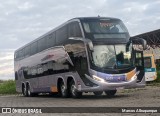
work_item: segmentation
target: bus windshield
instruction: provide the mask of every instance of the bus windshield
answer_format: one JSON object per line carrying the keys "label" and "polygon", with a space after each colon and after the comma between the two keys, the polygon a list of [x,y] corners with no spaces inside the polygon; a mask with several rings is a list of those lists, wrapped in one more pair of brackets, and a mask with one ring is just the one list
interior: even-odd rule
{"label": "bus windshield", "polygon": [[92,34],[95,39],[100,38],[125,38],[127,37],[126,33],[128,33],[128,32],[125,26],[121,20],[115,20],[111,19],[109,20],[105,19],[107,20],[101,20],[85,21],[83,22],[83,26],[86,33],[91,34]]}
{"label": "bus windshield", "polygon": [[129,50],[126,50],[126,45],[96,45],[95,44],[94,49],[92,53],[93,61],[92,59],[94,66],[95,66],[99,68],[113,68],[111,69],[118,68],[124,68],[132,66],[131,57],[132,50],[130,46]]}

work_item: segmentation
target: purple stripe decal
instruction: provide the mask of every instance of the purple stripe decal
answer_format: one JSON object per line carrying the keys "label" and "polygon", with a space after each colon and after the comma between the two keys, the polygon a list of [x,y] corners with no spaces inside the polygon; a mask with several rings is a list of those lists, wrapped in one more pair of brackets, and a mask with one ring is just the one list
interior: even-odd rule
{"label": "purple stripe decal", "polygon": [[97,72],[97,76],[104,79],[105,80],[109,82],[119,82],[126,81],[126,77],[124,73],[124,75],[115,75],[107,74],[99,72]]}

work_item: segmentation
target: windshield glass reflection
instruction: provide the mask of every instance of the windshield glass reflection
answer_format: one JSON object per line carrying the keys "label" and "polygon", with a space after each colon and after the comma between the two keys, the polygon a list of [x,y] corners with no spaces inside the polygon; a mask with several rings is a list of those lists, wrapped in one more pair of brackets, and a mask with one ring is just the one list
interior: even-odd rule
{"label": "windshield glass reflection", "polygon": [[102,68],[121,68],[128,67],[132,65],[131,58],[131,45],[130,47],[127,51],[126,46],[127,45],[95,45],[94,47],[94,51],[92,53],[93,60],[93,64],[97,67]]}

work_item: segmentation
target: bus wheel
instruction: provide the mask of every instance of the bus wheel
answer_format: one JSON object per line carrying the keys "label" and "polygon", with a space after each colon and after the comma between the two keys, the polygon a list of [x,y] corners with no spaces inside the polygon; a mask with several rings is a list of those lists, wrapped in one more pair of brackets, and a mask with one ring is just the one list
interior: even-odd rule
{"label": "bus wheel", "polygon": [[32,93],[29,85],[27,87],[27,93],[28,97],[33,97],[34,95],[34,93]]}
{"label": "bus wheel", "polygon": [[22,85],[22,92],[23,96],[27,97],[27,93],[26,86],[24,85]]}
{"label": "bus wheel", "polygon": [[103,91],[97,91],[92,93],[94,93],[94,95],[99,96],[103,94]]}
{"label": "bus wheel", "polygon": [[63,80],[60,84],[60,92],[61,96],[65,98],[68,97],[68,91],[65,86]]}
{"label": "bus wheel", "polygon": [[104,92],[106,93],[108,97],[112,97],[116,94],[117,90],[109,90]]}
{"label": "bus wheel", "polygon": [[72,80],[70,83],[70,92],[72,97],[75,98],[80,98],[82,96],[82,92],[78,92],[75,85],[75,82]]}

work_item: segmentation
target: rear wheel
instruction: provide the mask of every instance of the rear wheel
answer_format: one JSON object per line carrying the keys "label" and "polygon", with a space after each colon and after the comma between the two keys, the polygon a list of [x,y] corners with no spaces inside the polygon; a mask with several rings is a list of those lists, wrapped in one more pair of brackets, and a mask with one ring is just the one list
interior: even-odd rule
{"label": "rear wheel", "polygon": [[80,98],[82,96],[82,92],[78,92],[75,85],[75,81],[74,83],[73,79],[70,83],[70,93],[73,98]]}
{"label": "rear wheel", "polygon": [[68,97],[68,91],[66,87],[65,86],[64,82],[62,81],[60,84],[60,92],[61,96],[65,98]]}
{"label": "rear wheel", "polygon": [[30,97],[38,96],[38,93],[35,93],[31,92],[31,89],[29,85],[28,84],[26,90],[27,88],[27,96]]}
{"label": "rear wheel", "polygon": [[108,95],[106,96],[112,97],[116,94],[117,90],[109,90],[107,91],[104,92]]}
{"label": "rear wheel", "polygon": [[103,94],[103,91],[96,91],[98,92],[94,92],[93,91],[94,95],[99,96]]}
{"label": "rear wheel", "polygon": [[22,85],[22,92],[23,96],[27,97],[27,93],[26,86],[24,85]]}

